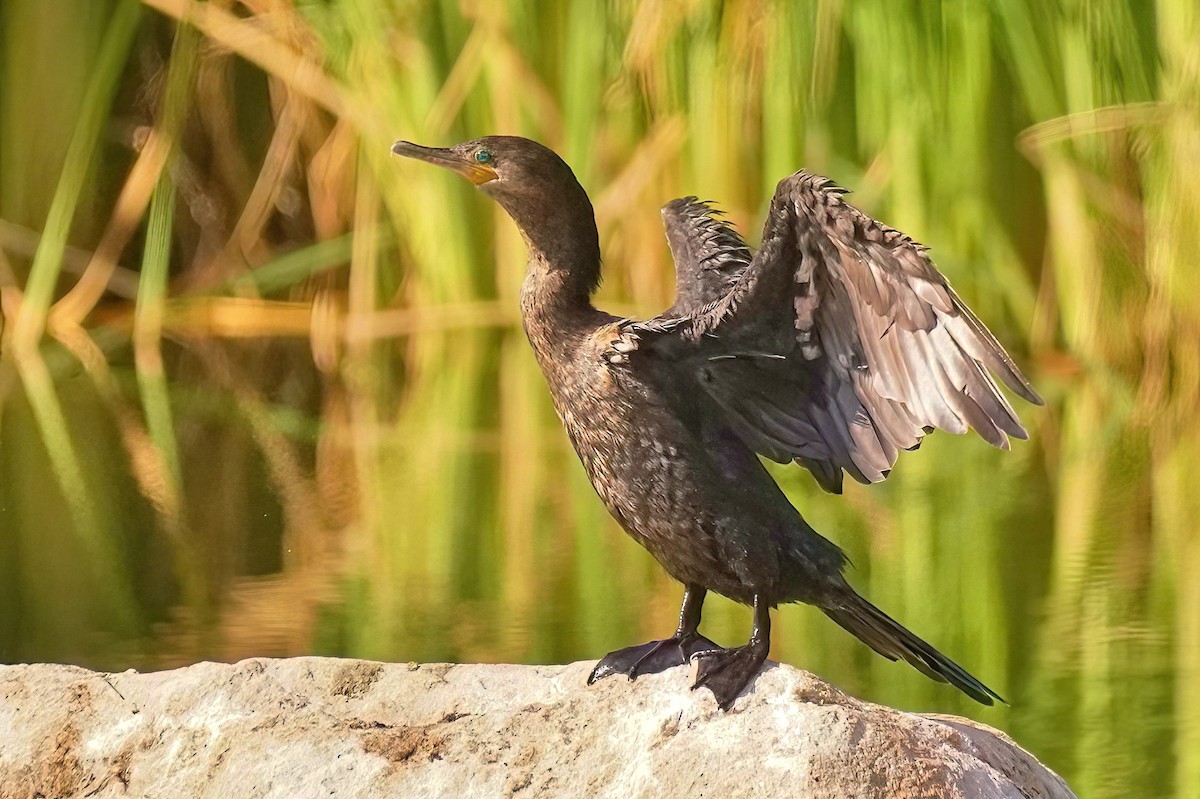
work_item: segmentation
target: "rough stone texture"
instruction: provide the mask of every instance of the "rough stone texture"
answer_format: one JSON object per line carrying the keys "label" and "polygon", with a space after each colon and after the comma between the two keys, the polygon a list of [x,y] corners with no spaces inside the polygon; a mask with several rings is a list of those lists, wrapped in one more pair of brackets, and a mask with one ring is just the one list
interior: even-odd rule
{"label": "rough stone texture", "polygon": [[322,657],[201,664],[171,672],[103,674],[69,666],[41,665],[0,667],[0,796],[7,797],[401,797],[783,797],[1072,797],[1064,781],[999,732],[962,718],[914,715],[858,701],[812,675],[781,664],[768,668],[728,714],[718,711],[708,691],[689,692],[690,669],[679,668],[632,683],[614,677],[589,688],[584,684],[592,663],[552,666],[382,664]]}

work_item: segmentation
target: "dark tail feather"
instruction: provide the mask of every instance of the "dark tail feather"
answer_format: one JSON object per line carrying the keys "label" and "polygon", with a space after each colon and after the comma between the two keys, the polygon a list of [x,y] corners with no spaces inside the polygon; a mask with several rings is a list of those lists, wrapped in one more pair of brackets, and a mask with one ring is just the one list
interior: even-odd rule
{"label": "dark tail feather", "polygon": [[878,653],[891,660],[902,659],[930,678],[953,685],[980,703],[991,706],[996,699],[1003,703],[1004,699],[947,657],[857,594],[851,592],[840,598],[840,607],[822,607],[823,612]]}

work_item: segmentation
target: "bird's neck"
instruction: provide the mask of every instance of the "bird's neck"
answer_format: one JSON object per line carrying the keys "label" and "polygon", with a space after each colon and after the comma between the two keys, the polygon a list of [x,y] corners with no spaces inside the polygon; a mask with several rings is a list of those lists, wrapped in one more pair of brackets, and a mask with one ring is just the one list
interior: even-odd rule
{"label": "bird's neck", "polygon": [[[582,278],[577,268],[564,268],[561,262],[550,261],[544,253],[531,250],[521,294],[522,315],[529,321],[550,324],[569,321],[573,317],[586,316],[593,310],[590,297],[596,283]],[[590,267],[598,275],[598,258]]]}
{"label": "bird's neck", "polygon": [[583,189],[577,185],[566,198],[538,198],[533,202],[525,201],[517,208],[506,208],[520,229],[529,250],[527,274],[522,289],[522,309],[527,328],[532,324],[551,329],[566,326],[590,317],[593,312],[590,297],[600,280],[600,250],[593,209]]}

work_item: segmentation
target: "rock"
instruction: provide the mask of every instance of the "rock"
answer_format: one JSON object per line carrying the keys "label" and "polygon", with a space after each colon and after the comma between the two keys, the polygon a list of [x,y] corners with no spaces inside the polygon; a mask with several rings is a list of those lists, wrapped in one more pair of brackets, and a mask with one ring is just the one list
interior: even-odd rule
{"label": "rock", "polygon": [[314,657],[225,664],[205,663],[169,672],[106,674],[60,665],[0,666],[0,794],[4,797],[378,797],[783,797],[1072,797],[1066,783],[1001,733],[963,718],[915,715],[856,700],[808,673],[773,663],[728,714],[720,712],[707,691],[689,692],[691,670],[681,667],[631,683],[616,677],[586,687],[592,663],[551,666],[390,664]]}

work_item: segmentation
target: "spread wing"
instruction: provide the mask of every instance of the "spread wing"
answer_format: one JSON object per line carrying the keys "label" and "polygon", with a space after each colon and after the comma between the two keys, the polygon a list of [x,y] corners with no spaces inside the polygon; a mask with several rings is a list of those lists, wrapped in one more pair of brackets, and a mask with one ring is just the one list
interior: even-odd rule
{"label": "spread wing", "polygon": [[862,483],[884,480],[901,450],[915,448],[934,427],[962,434],[972,427],[992,445],[1007,448],[1009,436],[1028,437],[991,374],[1032,403],[1042,402],[1006,352],[932,265],[923,247],[843,201],[844,192],[826,179],[801,172],[781,181],[771,204],[762,245],[728,291],[701,309],[684,309],[684,318],[649,320],[644,330],[660,339],[647,345],[672,347],[682,368],[691,369],[739,436],[756,451],[779,462],[797,461],[808,468],[826,490],[840,491],[843,469]]}
{"label": "spread wing", "polygon": [[680,317],[700,312],[707,305],[718,300],[730,291],[751,260],[751,253],[738,233],[721,218],[722,212],[693,196],[672,200],[661,211],[676,270],[676,296],[674,305],[663,314],[664,318]]}

